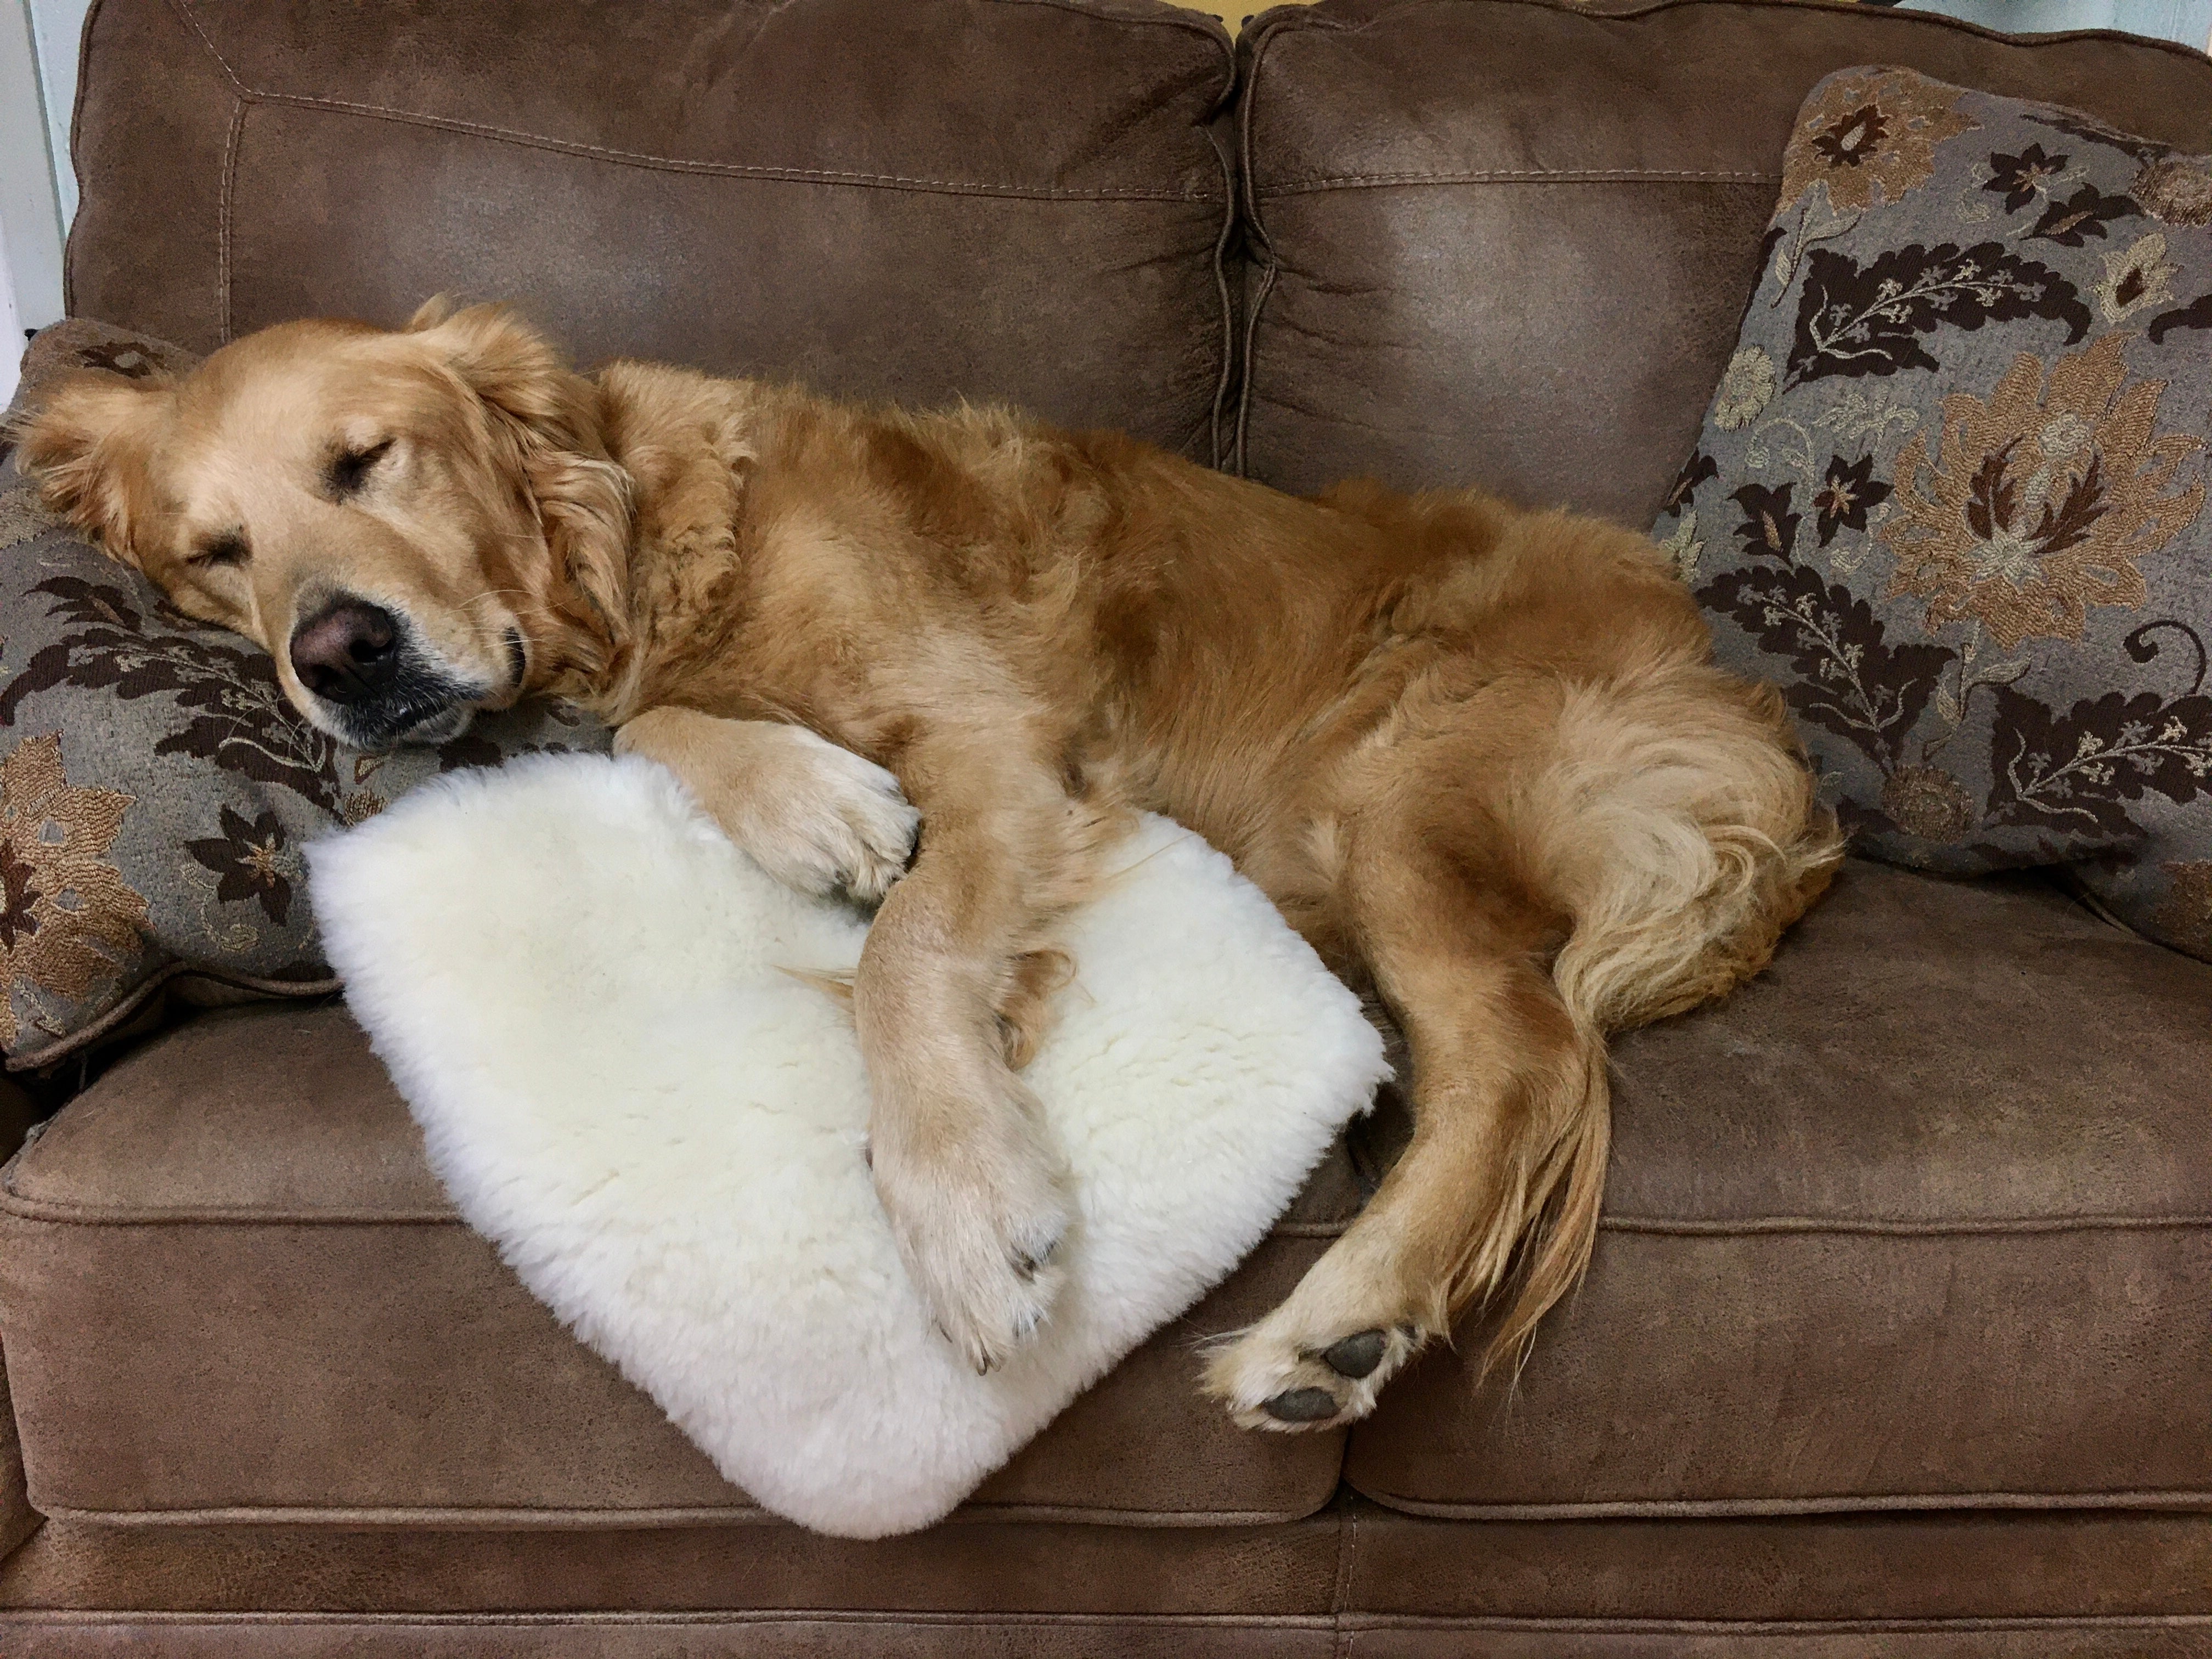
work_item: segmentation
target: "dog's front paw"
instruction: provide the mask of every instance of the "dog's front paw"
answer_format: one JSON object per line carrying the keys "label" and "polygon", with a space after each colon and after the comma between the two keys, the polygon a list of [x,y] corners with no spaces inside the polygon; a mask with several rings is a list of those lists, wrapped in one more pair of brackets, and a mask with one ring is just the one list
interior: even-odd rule
{"label": "dog's front paw", "polygon": [[913,856],[921,816],[906,799],[896,777],[886,769],[803,728],[793,727],[794,775],[763,804],[744,848],[776,879],[813,896],[842,896],[871,908],[878,905],[906,870]]}
{"label": "dog's front paw", "polygon": [[[870,1157],[877,1188],[907,1272],[945,1336],[966,1364],[986,1375],[1026,1342],[1047,1318],[1065,1278],[1064,1244],[1073,1218],[1061,1171],[1035,1133],[1030,1113],[1007,1102],[994,1112],[963,1114],[973,1133],[939,1133],[898,1146],[878,1133]],[[1018,1091],[1021,1085],[1008,1075],[1000,1086]]]}
{"label": "dog's front paw", "polygon": [[1212,1352],[1206,1365],[1203,1388],[1227,1406],[1235,1421],[1242,1427],[1291,1433],[1339,1427],[1363,1419],[1372,1411],[1381,1387],[1417,1352],[1427,1337],[1419,1323],[1411,1319],[1371,1322],[1358,1313],[1327,1320],[1312,1318],[1294,1297],[1250,1329],[1235,1334]]}
{"label": "dog's front paw", "polygon": [[773,722],[724,720],[685,709],[648,710],[616,734],[616,752],[643,754],[672,768],[731,840],[775,879],[811,897],[845,896],[870,908],[878,904],[904,872],[913,854],[920,817],[890,772],[801,726]]}

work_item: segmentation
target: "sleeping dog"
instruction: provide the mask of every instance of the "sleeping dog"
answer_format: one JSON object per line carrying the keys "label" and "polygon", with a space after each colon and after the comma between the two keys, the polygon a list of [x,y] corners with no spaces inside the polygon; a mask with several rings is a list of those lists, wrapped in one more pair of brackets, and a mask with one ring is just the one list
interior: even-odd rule
{"label": "sleeping dog", "polygon": [[742,848],[787,881],[881,901],[852,992],[871,1087],[872,1175],[906,1266],[952,1345],[980,1370],[1005,1359],[1051,1311],[1071,1199],[1020,1074],[1066,968],[1055,940],[1134,809],[1170,814],[1229,854],[1334,969],[1388,1006],[1411,1046],[1413,1139],[1364,1212],[1278,1309],[1212,1353],[1206,1383],[1249,1427],[1320,1428],[1364,1415],[1386,1379],[1468,1304],[1491,1304],[1487,1354],[1511,1354],[1584,1269],[1595,1236],[1609,1128],[1605,1034],[1713,999],[1759,969],[1840,857],[1777,694],[1716,669],[1698,610],[1645,538],[1566,513],[1528,513],[1470,490],[1406,496],[1357,483],[1308,501],[1223,475],[1112,433],[1060,431],[988,407],[925,414],[836,404],[793,387],[625,362],[585,378],[509,312],[431,304],[398,331],[325,320],[283,325],[227,346],[179,382],[67,381],[21,434],[47,500],[196,617],[260,641],[304,716],[351,746],[439,740],[529,692],[570,697],[618,726],[618,745],[669,764]]}

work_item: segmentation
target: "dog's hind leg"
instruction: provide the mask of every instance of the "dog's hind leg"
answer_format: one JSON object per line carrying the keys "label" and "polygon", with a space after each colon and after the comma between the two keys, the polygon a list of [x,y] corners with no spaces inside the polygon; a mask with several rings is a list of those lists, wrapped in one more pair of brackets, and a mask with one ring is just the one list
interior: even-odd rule
{"label": "dog's hind leg", "polygon": [[1534,675],[1454,696],[1440,679],[1416,690],[1352,759],[1334,888],[1334,922],[1405,1030],[1412,1053],[1413,1139],[1360,1216],[1278,1310],[1212,1356],[1206,1382],[1247,1427],[1321,1427],[1365,1415],[1383,1381],[1465,1306],[1498,1298],[1485,1361],[1521,1352],[1540,1317],[1579,1281],[1595,1242],[1610,1128],[1605,1034],[1717,997],[1763,965],[1781,933],[1825,885],[1840,854],[1773,695],[1698,664],[1677,662],[1578,684]]}
{"label": "dog's hind leg", "polygon": [[1509,883],[1494,884],[1417,842],[1392,847],[1370,826],[1346,874],[1352,923],[1382,995],[1401,1022],[1412,1053],[1413,1138],[1359,1216],[1279,1308],[1211,1357],[1206,1384],[1246,1427],[1292,1430],[1326,1427],[1366,1415],[1381,1386],[1474,1295],[1499,1279],[1533,1207],[1554,1199],[1571,1217],[1595,1216],[1606,1131],[1602,1043],[1572,1021],[1550,980],[1546,947],[1559,936],[1557,919]]}

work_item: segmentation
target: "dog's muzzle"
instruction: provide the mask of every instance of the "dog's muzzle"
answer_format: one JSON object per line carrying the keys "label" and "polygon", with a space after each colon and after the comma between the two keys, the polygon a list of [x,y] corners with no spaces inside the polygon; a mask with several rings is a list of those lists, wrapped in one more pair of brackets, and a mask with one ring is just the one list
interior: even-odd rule
{"label": "dog's muzzle", "polygon": [[378,751],[407,742],[436,744],[450,740],[465,730],[486,689],[459,679],[423,652],[399,618],[369,601],[350,595],[339,597],[295,629],[288,645],[289,661],[300,684],[319,706],[319,722],[351,747]]}

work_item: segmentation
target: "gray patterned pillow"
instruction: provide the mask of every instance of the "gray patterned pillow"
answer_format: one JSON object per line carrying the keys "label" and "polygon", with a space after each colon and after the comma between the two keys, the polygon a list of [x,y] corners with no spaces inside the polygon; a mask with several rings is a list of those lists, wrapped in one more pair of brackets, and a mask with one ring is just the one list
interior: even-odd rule
{"label": "gray patterned pillow", "polygon": [[2064,109],[1960,89],[1904,70],[1866,67],[1831,75],[1800,110],[1759,284],[1701,437],[1655,530],[1711,617],[1723,661],[1783,686],[1841,819],[1867,854],[1955,873],[2063,862],[2130,925],[2178,947],[2212,957],[2212,697],[2205,655],[2212,623],[2212,515],[2204,512],[2212,385],[2212,158],[2182,155]]}
{"label": "gray patterned pillow", "polygon": [[[333,825],[361,821],[410,787],[439,772],[539,750],[606,747],[605,731],[571,709],[538,702],[485,720],[441,748],[374,756],[345,751],[291,710],[265,654],[246,641],[181,617],[137,573],[108,559],[43,510],[9,455],[0,465],[0,1044],[11,1070],[46,1066],[125,1024],[158,989],[185,976],[250,994],[319,996],[337,988],[321,957],[304,882],[301,844]],[[71,320],[40,332],[27,356],[19,404],[27,406],[52,374],[85,366],[136,377],[183,372],[195,360],[169,344],[93,323]]]}

